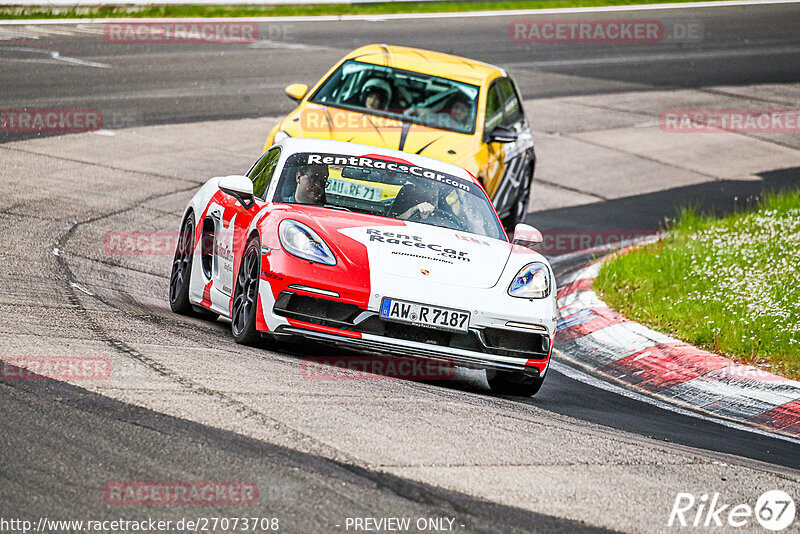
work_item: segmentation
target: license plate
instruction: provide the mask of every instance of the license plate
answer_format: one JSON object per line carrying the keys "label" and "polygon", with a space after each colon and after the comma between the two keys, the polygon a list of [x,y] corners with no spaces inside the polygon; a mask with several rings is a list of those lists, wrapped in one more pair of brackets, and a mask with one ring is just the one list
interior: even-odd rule
{"label": "license plate", "polygon": [[376,201],[381,199],[382,191],[380,188],[372,187],[344,180],[329,178],[326,188],[326,193],[341,196],[365,200],[372,200]]}
{"label": "license plate", "polygon": [[388,320],[435,328],[464,332],[468,331],[470,315],[468,312],[389,298],[383,298],[380,316]]}

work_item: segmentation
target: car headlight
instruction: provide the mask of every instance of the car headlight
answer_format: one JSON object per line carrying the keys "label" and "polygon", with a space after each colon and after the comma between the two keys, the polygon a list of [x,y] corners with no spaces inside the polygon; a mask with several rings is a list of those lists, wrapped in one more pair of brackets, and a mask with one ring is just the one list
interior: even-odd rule
{"label": "car headlight", "polygon": [[534,262],[523,267],[514,278],[508,289],[508,294],[513,297],[534,299],[547,297],[550,292],[550,275],[548,267],[544,264],[540,262]]}
{"label": "car headlight", "polygon": [[312,262],[328,265],[336,265],[337,261],[335,257],[328,246],[317,233],[307,226],[299,222],[289,219],[285,219],[280,223],[278,232],[280,241],[284,249],[289,253],[299,258]]}
{"label": "car headlight", "polygon": [[276,144],[286,139],[291,137],[288,133],[283,130],[279,130],[275,135],[274,137],[273,144]]}

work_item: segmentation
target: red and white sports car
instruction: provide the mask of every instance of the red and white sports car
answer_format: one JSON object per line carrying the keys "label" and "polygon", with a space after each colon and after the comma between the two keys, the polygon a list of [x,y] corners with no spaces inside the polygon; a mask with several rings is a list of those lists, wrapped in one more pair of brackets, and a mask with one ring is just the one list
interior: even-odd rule
{"label": "red and white sports car", "polygon": [[298,336],[378,353],[446,360],[461,366],[486,370],[488,382],[496,393],[533,396],[540,388],[548,368],[556,326],[556,283],[549,263],[531,248],[541,241],[541,234],[530,226],[518,225],[511,244],[480,182],[462,168],[423,156],[370,146],[327,140],[287,139],[268,149],[245,175],[211,178],[187,204],[171,273],[169,298],[172,310],[179,313],[199,312],[230,317],[235,341],[248,344],[262,337]]}

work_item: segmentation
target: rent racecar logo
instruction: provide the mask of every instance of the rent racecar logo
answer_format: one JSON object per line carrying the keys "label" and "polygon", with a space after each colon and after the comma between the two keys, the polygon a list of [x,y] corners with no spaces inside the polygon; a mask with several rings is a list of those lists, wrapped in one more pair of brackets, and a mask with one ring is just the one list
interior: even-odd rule
{"label": "rent racecar logo", "polygon": [[671,527],[695,527],[702,528],[733,527],[737,528],[749,526],[754,518],[764,528],[771,531],[781,531],[793,524],[796,513],[795,501],[786,492],[779,490],[772,490],[764,493],[757,499],[754,508],[745,503],[735,504],[725,503],[719,493],[696,495],[689,493],[679,493],[674,501],[667,525]]}
{"label": "rent racecar logo", "polygon": [[452,186],[468,192],[472,190],[470,184],[463,180],[437,171],[398,161],[378,159],[362,156],[348,156],[325,154],[308,154],[307,165],[326,165],[359,167],[363,169],[374,169],[413,175],[417,177],[422,177]]}
{"label": "rent racecar logo", "polygon": [[410,234],[406,234],[384,231],[370,227],[366,232],[369,237],[369,242],[378,242],[393,245],[400,245],[406,247],[433,251],[444,257],[467,262],[471,261],[466,251],[445,247],[439,244],[426,242],[421,236]]}

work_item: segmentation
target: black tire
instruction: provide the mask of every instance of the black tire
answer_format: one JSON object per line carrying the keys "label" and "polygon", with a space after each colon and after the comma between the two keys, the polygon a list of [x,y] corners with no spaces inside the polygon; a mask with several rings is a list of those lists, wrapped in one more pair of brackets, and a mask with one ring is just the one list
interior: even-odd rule
{"label": "black tire", "polygon": [[523,373],[506,371],[486,370],[487,380],[492,391],[497,394],[504,395],[526,397],[531,397],[537,394],[543,384],[545,377],[533,377]]}
{"label": "black tire", "polygon": [[234,339],[237,343],[252,345],[259,341],[260,335],[255,326],[256,320],[261,257],[260,252],[260,242],[258,238],[251,238],[248,242],[243,253],[239,271],[235,283],[233,303],[231,328]]}
{"label": "black tire", "polygon": [[174,257],[170,276],[169,295],[170,308],[173,312],[184,315],[192,314],[193,308],[189,301],[189,290],[193,256],[194,234],[195,225],[193,213],[189,213],[182,224]]}
{"label": "black tire", "polygon": [[503,225],[508,233],[512,233],[519,222],[524,222],[527,216],[527,208],[529,203],[530,193],[530,189],[533,178],[533,164],[530,162],[523,173],[523,178],[525,181],[517,196],[515,204],[512,213],[503,220]]}

